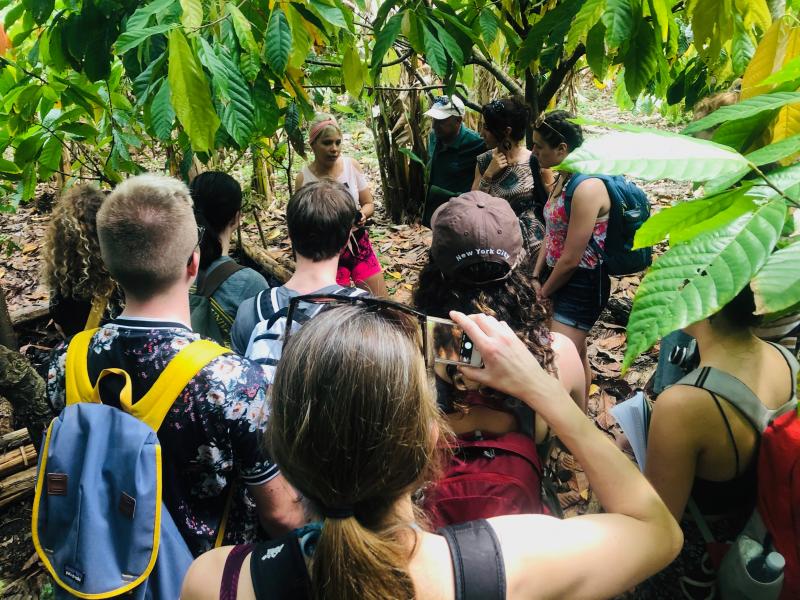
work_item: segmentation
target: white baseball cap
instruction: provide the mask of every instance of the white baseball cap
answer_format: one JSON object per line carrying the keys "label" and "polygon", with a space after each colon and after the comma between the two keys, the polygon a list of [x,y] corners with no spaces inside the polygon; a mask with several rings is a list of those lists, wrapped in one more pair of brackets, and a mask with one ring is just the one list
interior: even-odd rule
{"label": "white baseball cap", "polygon": [[465,106],[461,99],[454,95],[452,96],[440,96],[435,99],[433,105],[424,115],[437,120],[443,120],[454,116],[459,117],[463,117],[465,112]]}

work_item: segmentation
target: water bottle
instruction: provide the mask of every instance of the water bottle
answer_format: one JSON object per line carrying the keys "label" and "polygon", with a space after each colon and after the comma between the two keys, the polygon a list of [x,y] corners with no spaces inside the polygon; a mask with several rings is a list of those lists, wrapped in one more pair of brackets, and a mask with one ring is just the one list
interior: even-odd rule
{"label": "water bottle", "polygon": [[761,583],[769,583],[778,579],[783,572],[785,565],[785,559],[779,552],[770,552],[766,554],[763,553],[747,562],[747,571],[753,579]]}

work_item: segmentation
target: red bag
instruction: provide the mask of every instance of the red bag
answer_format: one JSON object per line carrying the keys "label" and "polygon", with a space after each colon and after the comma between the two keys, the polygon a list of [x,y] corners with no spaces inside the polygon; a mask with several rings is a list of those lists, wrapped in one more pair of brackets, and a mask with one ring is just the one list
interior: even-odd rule
{"label": "red bag", "polygon": [[780,598],[786,600],[800,598],[800,420],[795,409],[773,420],[762,433],[758,461],[758,511],[777,551],[785,557],[784,583]]}
{"label": "red bag", "polygon": [[511,432],[493,439],[470,439],[459,438],[452,450],[454,454],[443,476],[426,496],[424,504],[434,528],[502,515],[519,514],[545,513],[541,491],[542,467],[534,441],[524,434]]}

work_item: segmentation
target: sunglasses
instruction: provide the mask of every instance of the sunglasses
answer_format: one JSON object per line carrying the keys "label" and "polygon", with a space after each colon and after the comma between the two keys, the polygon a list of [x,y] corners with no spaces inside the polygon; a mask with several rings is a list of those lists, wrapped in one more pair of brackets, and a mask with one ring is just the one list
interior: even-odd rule
{"label": "sunglasses", "polygon": [[189,258],[187,262],[187,266],[190,266],[192,262],[194,253],[194,249],[199,247],[203,239],[206,228],[202,226],[197,226],[198,238],[197,242],[193,248],[192,253]]}
{"label": "sunglasses", "polygon": [[451,105],[451,100],[449,97],[445,96],[440,96],[435,98],[433,103],[436,105],[447,106]]}
{"label": "sunglasses", "polygon": [[535,128],[538,129],[543,126],[547,128],[554,133],[560,138],[563,143],[569,146],[566,139],[563,134],[550,125],[546,120],[546,113],[541,113],[537,119],[535,123]]}

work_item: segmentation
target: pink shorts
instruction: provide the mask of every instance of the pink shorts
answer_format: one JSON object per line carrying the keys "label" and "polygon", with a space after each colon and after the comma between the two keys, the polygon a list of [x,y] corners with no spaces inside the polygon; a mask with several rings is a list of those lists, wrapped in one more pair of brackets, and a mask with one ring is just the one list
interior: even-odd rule
{"label": "pink shorts", "polygon": [[367,231],[363,230],[353,234],[345,248],[340,255],[336,279],[338,285],[346,287],[354,283],[362,282],[372,276],[382,272],[382,269],[373,248]]}

